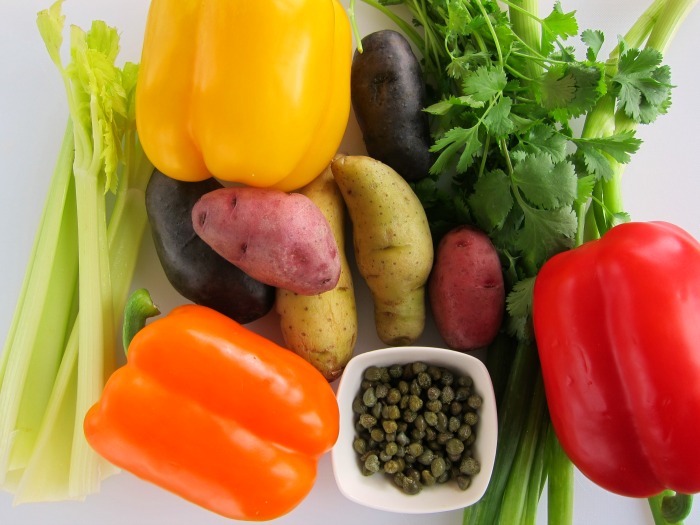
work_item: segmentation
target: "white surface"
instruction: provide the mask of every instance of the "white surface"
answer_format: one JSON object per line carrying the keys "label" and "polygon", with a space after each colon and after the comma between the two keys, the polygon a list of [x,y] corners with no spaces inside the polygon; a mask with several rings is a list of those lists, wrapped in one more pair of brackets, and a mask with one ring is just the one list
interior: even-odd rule
{"label": "white surface", "polygon": [[[5,339],[61,140],[67,113],[60,80],[44,49],[35,27],[35,12],[50,5],[51,0],[0,0],[0,176],[4,185],[0,194],[0,226],[3,236],[0,254],[0,338]],[[700,13],[697,8],[686,22],[667,55],[676,88],[670,114],[639,132],[645,143],[626,171],[624,191],[627,209],[636,220],[664,219],[676,223],[700,238],[700,212],[696,206],[700,188],[696,156],[700,134],[700,98],[696,95],[700,76],[696,65],[700,28]],[[104,482],[101,493],[81,502],[13,506],[10,494],[0,493],[0,522],[4,525],[79,525],[84,524],[181,525],[209,525],[231,523],[122,472]],[[426,516],[394,514],[366,508],[345,499],[335,486],[328,454],[321,460],[317,483],[309,497],[293,512],[275,522],[281,525],[331,523],[335,525],[366,524],[413,524],[460,525],[462,513],[455,511]],[[122,60],[138,61],[148,1],[144,0],[67,0],[63,6],[68,22],[86,27],[92,19],[103,19],[122,30]],[[580,476],[576,478],[575,517],[576,525],[651,525],[646,502],[628,499],[604,492]],[[565,11],[577,9],[581,27],[604,29],[608,38],[607,52],[618,34],[624,33],[648,3],[640,0],[562,0]],[[182,301],[166,282],[147,234],[134,285],[149,287],[164,311]],[[375,336],[371,314],[366,310],[360,313],[358,352],[382,346]],[[357,10],[363,34],[387,25],[387,21],[358,0]],[[351,121],[343,150],[352,153],[363,150],[355,122]],[[254,325],[272,338],[280,338],[273,314]],[[417,345],[441,346],[431,327]],[[700,509],[695,510],[686,524],[700,523]],[[359,300],[367,300],[367,292],[358,281]],[[555,1],[542,1],[542,11],[549,10]]]}
{"label": "white surface", "polygon": [[[460,509],[473,504],[480,500],[486,490],[494,466],[498,425],[493,386],[488,371],[482,361],[468,354],[442,348],[413,346],[378,349],[360,354],[349,363],[339,381],[337,389],[337,399],[341,409],[339,438],[331,454],[334,477],[341,493],[353,501],[375,509],[411,514],[426,514]],[[359,392],[365,370],[370,366],[386,367],[413,363],[426,362],[439,367],[445,367],[463,376],[472,378],[475,392],[484,399],[479,414],[476,442],[472,448],[475,458],[480,462],[481,471],[473,477],[467,490],[461,490],[453,482],[436,490],[428,489],[421,492],[420,497],[404,494],[380,475],[366,477],[357,467],[357,454],[352,446],[355,435],[355,414],[352,408],[354,399]]]}

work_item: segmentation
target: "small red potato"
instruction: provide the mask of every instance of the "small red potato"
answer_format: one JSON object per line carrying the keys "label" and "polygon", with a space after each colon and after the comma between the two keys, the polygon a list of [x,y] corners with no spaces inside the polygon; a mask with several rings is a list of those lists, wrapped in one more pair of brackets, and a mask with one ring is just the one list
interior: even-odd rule
{"label": "small red potato", "polygon": [[338,247],[327,219],[316,205],[307,197],[298,193],[286,193],[278,190],[247,187],[229,187],[215,190],[202,196],[192,209],[192,220],[195,233],[216,252],[252,277],[264,283],[305,295],[313,295],[333,289],[339,280],[341,268]]}
{"label": "small red potato", "polygon": [[436,325],[441,336],[449,347],[457,350],[468,351],[484,347],[491,343],[498,333],[504,315],[505,299],[505,291],[502,270],[498,254],[487,235],[479,230],[470,226],[460,226],[447,233],[439,243],[432,273],[428,283],[429,299]]}

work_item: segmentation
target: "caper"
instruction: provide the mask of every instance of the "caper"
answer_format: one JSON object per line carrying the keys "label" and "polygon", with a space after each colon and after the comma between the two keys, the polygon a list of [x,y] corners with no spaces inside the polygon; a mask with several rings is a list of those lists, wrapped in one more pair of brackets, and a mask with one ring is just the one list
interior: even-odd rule
{"label": "caper", "polygon": [[414,428],[411,432],[411,438],[415,441],[420,441],[424,440],[426,435],[426,431],[422,431],[416,428]]}
{"label": "caper", "polygon": [[455,392],[455,400],[460,401],[466,401],[471,393],[471,390],[467,387],[462,386],[457,388]]}
{"label": "caper", "polygon": [[436,479],[428,469],[425,469],[421,471],[421,479],[422,483],[426,486],[431,486],[436,484]]}
{"label": "caper", "polygon": [[447,385],[442,389],[440,399],[441,400],[443,404],[449,404],[453,401],[455,397],[455,393],[451,386]]}
{"label": "caper", "polygon": [[414,425],[415,429],[421,432],[424,432],[427,425],[426,424],[424,416],[421,414],[419,414],[414,421]]}
{"label": "caper", "polygon": [[467,376],[460,376],[457,381],[458,386],[470,388],[473,384],[473,381],[471,377]]}
{"label": "caper", "polygon": [[433,427],[437,424],[437,419],[438,421],[437,414],[434,412],[427,412],[423,414],[424,418],[425,421],[428,426]]}
{"label": "caper", "polygon": [[412,423],[415,419],[417,416],[416,412],[414,412],[410,410],[405,410],[402,417],[403,421],[407,422],[408,423]]}
{"label": "caper", "polygon": [[403,367],[397,364],[390,367],[389,366],[388,372],[390,377],[396,379],[402,377],[403,373]]}
{"label": "caper", "polygon": [[414,479],[407,476],[404,476],[402,488],[405,493],[410,495],[414,495],[420,492],[422,487],[420,483]]}
{"label": "caper", "polygon": [[481,407],[482,403],[482,398],[475,394],[471,394],[467,400],[467,404],[472,408],[477,408]]}
{"label": "caper", "polygon": [[454,438],[453,434],[449,432],[442,432],[437,435],[436,442],[440,445],[446,445],[450,440]]}
{"label": "caper", "polygon": [[453,416],[449,418],[448,423],[448,430],[451,432],[457,432],[461,425],[461,421],[456,417]]}
{"label": "caper", "polygon": [[377,402],[371,409],[371,413],[374,417],[378,419],[381,417],[383,408],[383,404],[381,402]]}
{"label": "caper", "polygon": [[471,426],[475,426],[478,422],[478,416],[476,412],[470,411],[465,413],[463,417],[463,421],[467,424]]}
{"label": "caper", "polygon": [[472,434],[472,430],[471,426],[467,424],[462,424],[457,431],[457,436],[463,441],[469,438]]}
{"label": "caper", "polygon": [[389,442],[385,447],[385,452],[390,456],[394,456],[398,451],[398,445],[394,442]]}
{"label": "caper", "polygon": [[413,373],[414,374],[418,374],[426,371],[428,367],[425,363],[421,362],[415,362],[411,364],[411,369]]}
{"label": "caper", "polygon": [[391,388],[388,392],[385,400],[387,404],[392,405],[396,405],[400,400],[402,395],[398,388]]}
{"label": "caper", "polygon": [[422,391],[420,386],[416,380],[413,380],[409,385],[409,392],[414,395],[419,396],[421,395]]}
{"label": "caper", "polygon": [[401,417],[401,412],[398,406],[391,404],[393,405],[388,405],[383,407],[382,412],[382,417],[386,419],[396,420]]}
{"label": "caper", "polygon": [[364,391],[363,396],[363,402],[366,407],[374,407],[377,402],[377,398],[373,387],[369,387]]}
{"label": "caper", "polygon": [[409,391],[409,386],[408,382],[402,380],[402,381],[399,382],[397,387],[402,395],[406,395]]}
{"label": "caper", "polygon": [[407,453],[415,457],[416,457],[420,456],[423,452],[423,447],[420,443],[416,442],[413,442],[406,447]]}
{"label": "caper", "polygon": [[371,439],[376,442],[379,443],[383,441],[385,436],[385,435],[384,431],[377,427],[376,427],[371,430],[370,435]]}
{"label": "caper", "polygon": [[438,399],[434,399],[436,400],[430,400],[425,403],[426,409],[430,411],[436,413],[441,411],[442,409],[442,402]]}
{"label": "caper", "polygon": [[450,403],[450,411],[451,415],[455,416],[459,416],[462,413],[463,409],[463,405],[461,402],[457,401],[452,401],[452,403]]}
{"label": "caper", "polygon": [[436,429],[440,432],[445,432],[447,429],[448,422],[448,418],[446,414],[443,412],[437,412],[437,422],[435,426]]}
{"label": "caper", "polygon": [[440,381],[443,385],[447,386],[452,384],[454,380],[454,376],[451,371],[447,370],[448,369],[443,369],[442,374]]}
{"label": "caper", "polygon": [[364,439],[357,437],[353,442],[353,447],[356,452],[360,455],[364,454],[366,452],[367,448],[367,443]]}
{"label": "caper", "polygon": [[365,380],[371,381],[375,382],[380,380],[382,374],[380,368],[375,366],[369,366],[364,372],[363,376]]}
{"label": "caper", "polygon": [[446,470],[447,465],[443,457],[436,457],[430,464],[430,470],[432,474],[435,478],[439,478]]}
{"label": "caper", "polygon": [[392,420],[383,420],[382,422],[382,426],[385,432],[388,433],[395,433],[398,427],[396,422]]}
{"label": "caper", "polygon": [[462,490],[466,490],[471,484],[471,477],[467,476],[465,476],[459,475],[461,476],[456,476],[456,479],[458,487]]}
{"label": "caper", "polygon": [[356,396],[353,400],[352,407],[353,412],[356,414],[363,414],[367,412],[367,408],[364,404],[361,397],[360,396]]}
{"label": "caper", "polygon": [[384,471],[388,474],[395,474],[400,471],[399,463],[397,460],[391,459],[384,464]]}
{"label": "caper", "polygon": [[433,365],[430,365],[426,371],[430,375],[433,380],[439,380],[442,374],[441,368]]}
{"label": "caper", "polygon": [[460,473],[472,476],[476,474],[480,471],[480,464],[475,458],[471,457],[465,457],[460,464],[459,469]]}
{"label": "caper", "polygon": [[421,372],[417,374],[416,381],[419,386],[423,389],[426,389],[430,387],[432,383],[432,380],[429,374],[425,372]]}
{"label": "caper", "polygon": [[445,446],[447,453],[453,455],[457,455],[461,454],[464,450],[464,446],[463,442],[455,438],[451,438],[446,442]]}
{"label": "caper", "polygon": [[419,396],[415,395],[411,395],[408,399],[408,407],[411,411],[416,412],[418,412],[423,406],[423,401]]}
{"label": "caper", "polygon": [[370,429],[377,424],[377,418],[370,414],[362,414],[359,418],[360,425],[366,429]]}
{"label": "caper", "polygon": [[367,471],[374,473],[378,472],[380,469],[380,462],[378,457],[376,454],[372,454],[368,456],[364,463],[364,466]]}
{"label": "caper", "polygon": [[418,462],[426,466],[431,464],[435,456],[433,451],[432,450],[428,448],[429,449],[425,449],[421,455],[417,457]]}
{"label": "caper", "polygon": [[438,387],[434,386],[432,386],[427,390],[426,394],[428,399],[431,401],[439,399],[440,395],[441,395],[441,391]]}

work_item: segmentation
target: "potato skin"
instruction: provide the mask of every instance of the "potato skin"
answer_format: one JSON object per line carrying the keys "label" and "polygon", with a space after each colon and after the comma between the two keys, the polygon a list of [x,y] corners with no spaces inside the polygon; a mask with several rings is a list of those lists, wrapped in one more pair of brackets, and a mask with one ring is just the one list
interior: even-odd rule
{"label": "potato skin", "polygon": [[285,346],[305,359],[321,372],[329,382],[338,379],[352,356],[356,344],[358,327],[356,305],[352,276],[345,252],[345,205],[339,189],[334,180],[329,166],[322,174],[306,186],[298,191],[308,197],[316,204],[327,219],[330,225],[339,248],[341,271],[337,285],[331,290],[315,295],[301,295],[282,288],[277,289],[276,310],[280,316],[280,327],[285,342]]}
{"label": "potato skin", "polygon": [[500,328],[504,313],[505,303],[505,291],[502,269],[498,253],[487,235],[474,227],[464,225],[456,228],[447,233],[441,240],[436,253],[435,262],[428,286],[430,303],[434,319],[439,333],[448,346],[456,350],[467,351],[485,347],[494,340]]}
{"label": "potato skin", "polygon": [[386,344],[396,346],[412,344],[423,332],[425,324],[425,288],[433,262],[433,243],[425,212],[419,200],[406,181],[392,168],[368,156],[344,156],[333,161],[331,165],[334,177],[343,195],[352,223],[354,250],[359,272],[367,283],[374,301],[375,321],[378,337]]}
{"label": "potato skin", "polygon": [[242,324],[249,323],[266,315],[273,308],[275,289],[254,279],[213,251],[194,231],[191,219],[192,208],[202,195],[223,186],[213,178],[198,182],[184,182],[173,179],[156,170],[150,179],[146,191],[146,207],[156,252],[167,279],[178,293],[194,303],[212,308]]}
{"label": "potato skin", "polygon": [[204,194],[194,206],[192,212],[192,221],[195,232],[213,249],[227,260],[258,280],[272,286],[285,288],[301,294],[312,295],[330,290],[336,286],[340,275],[340,261],[338,248],[327,220],[315,204],[307,197],[298,193],[286,193],[278,190],[247,187],[226,187]]}
{"label": "potato skin", "polygon": [[408,181],[416,181],[428,175],[432,160],[429,149],[431,144],[428,116],[423,110],[425,106],[425,88],[421,67],[406,38],[395,30],[380,30],[362,38],[363,53],[355,52],[351,72],[351,98],[354,112],[362,134],[368,155],[390,166]]}

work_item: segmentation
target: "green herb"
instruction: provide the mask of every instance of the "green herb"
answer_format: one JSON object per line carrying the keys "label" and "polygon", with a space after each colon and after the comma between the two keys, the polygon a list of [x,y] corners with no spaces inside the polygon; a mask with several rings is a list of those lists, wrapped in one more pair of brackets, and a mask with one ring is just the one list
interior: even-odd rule
{"label": "green herb", "polygon": [[61,58],[64,24],[60,0],[37,15],[37,24],[49,55],[59,71],[66,90],[70,117],[33,251],[0,364],[0,487],[15,493],[16,502],[82,498],[98,489],[100,478],[115,471],[88,446],[82,430],[84,413],[99,399],[105,376],[115,367],[116,326],[128,294],[142,236],[147,220],[144,201],[145,186],[153,169],[137,141],[134,113],[134,97],[138,66],[129,62],[120,68],[114,64],[119,50],[119,32],[101,21],[95,21],[87,33],[75,25],[70,27],[70,63],[64,67]]}
{"label": "green herb", "polygon": [[[669,68],[662,63],[664,50],[697,0],[654,0],[628,32],[616,42],[609,58],[599,57],[606,41],[601,31],[579,28],[574,11],[566,11],[559,0],[545,17],[538,15],[538,0],[362,0],[391,18],[420,51],[429,98],[426,110],[430,115],[435,160],[430,177],[414,184],[436,239],[458,224],[472,223],[487,232],[502,257],[509,295],[504,330],[511,339],[510,352],[499,349],[497,356],[509,363],[489,363],[500,386],[499,446],[493,478],[483,501],[465,510],[464,524],[533,523],[544,480],[549,479],[550,523],[572,523],[572,468],[551,431],[539,387],[541,380],[531,328],[532,287],[539,268],[553,255],[598,237],[617,223],[630,220],[622,205],[620,182],[623,168],[642,144],[635,132],[637,125],[650,123],[669,110],[672,86]],[[388,6],[403,3],[412,19],[410,24]],[[579,50],[571,42],[578,37]],[[528,407],[522,398],[534,400]],[[503,348],[503,337],[496,344]]]}

